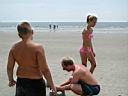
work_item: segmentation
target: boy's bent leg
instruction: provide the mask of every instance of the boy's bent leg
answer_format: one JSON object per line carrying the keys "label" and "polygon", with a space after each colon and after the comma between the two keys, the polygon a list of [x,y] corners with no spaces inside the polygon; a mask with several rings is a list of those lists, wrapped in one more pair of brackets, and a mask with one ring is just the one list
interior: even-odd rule
{"label": "boy's bent leg", "polygon": [[82,89],[80,84],[71,84],[71,87],[70,87],[72,91],[76,94],[81,95],[83,95]]}

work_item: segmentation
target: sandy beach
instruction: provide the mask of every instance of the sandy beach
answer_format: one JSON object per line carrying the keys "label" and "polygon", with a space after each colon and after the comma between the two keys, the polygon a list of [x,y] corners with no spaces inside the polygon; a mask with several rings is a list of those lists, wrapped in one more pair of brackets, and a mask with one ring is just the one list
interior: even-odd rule
{"label": "sandy beach", "polygon": [[[124,34],[118,33],[111,33],[107,32],[109,33],[94,33],[93,44],[96,55],[97,66],[94,72],[94,75],[97,79],[101,86],[101,91],[99,95],[97,96],[128,96],[128,87],[127,89],[128,83],[128,37],[128,33],[122,33]],[[34,37],[34,41],[41,43],[44,46],[45,50],[46,57],[53,76],[54,82],[58,85],[64,81],[64,80],[68,79],[69,73],[65,71],[63,71],[60,65],[60,59],[64,56],[69,56],[74,58],[76,64],[81,64],[81,61],[79,53],[79,49],[82,43],[81,34],[81,32],[63,32],[57,31],[59,32],[36,32]],[[16,32],[0,32],[0,83],[0,96],[14,96],[15,92],[15,87],[9,88],[8,86],[8,82],[6,69],[8,52],[10,47],[13,43],[19,39]],[[77,96],[70,92],[66,92],[66,96]],[[47,89],[47,96],[48,96],[49,89]],[[88,61],[88,65],[90,65],[89,63]],[[107,30],[110,31],[112,30]],[[127,31],[128,31],[128,30],[124,30]]]}

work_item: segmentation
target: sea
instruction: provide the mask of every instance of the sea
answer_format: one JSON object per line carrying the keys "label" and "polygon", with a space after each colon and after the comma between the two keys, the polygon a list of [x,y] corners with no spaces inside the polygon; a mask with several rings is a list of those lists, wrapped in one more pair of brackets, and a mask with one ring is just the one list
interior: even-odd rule
{"label": "sea", "polygon": [[[86,22],[30,22],[33,27],[33,31],[34,30],[37,32],[68,32],[66,31],[71,32],[81,32],[86,26],[87,25]],[[107,32],[116,33],[128,33],[128,22],[97,22],[96,27],[95,25],[95,29],[94,27],[96,33],[109,33]],[[17,26],[19,22],[0,22],[0,32],[15,32],[17,31],[16,26]]]}

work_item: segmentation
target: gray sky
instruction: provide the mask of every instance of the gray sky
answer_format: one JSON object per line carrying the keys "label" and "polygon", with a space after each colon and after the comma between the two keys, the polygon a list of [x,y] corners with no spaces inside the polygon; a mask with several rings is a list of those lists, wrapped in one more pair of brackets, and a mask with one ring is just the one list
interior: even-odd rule
{"label": "gray sky", "polygon": [[128,23],[128,0],[0,0],[0,21],[19,21],[23,20],[34,21],[42,22],[43,21],[49,22],[58,21],[83,21],[83,23],[86,19],[86,16],[89,14],[93,14],[97,16],[98,17],[98,21],[109,21],[107,22],[114,21],[118,22],[121,21],[127,21]]}

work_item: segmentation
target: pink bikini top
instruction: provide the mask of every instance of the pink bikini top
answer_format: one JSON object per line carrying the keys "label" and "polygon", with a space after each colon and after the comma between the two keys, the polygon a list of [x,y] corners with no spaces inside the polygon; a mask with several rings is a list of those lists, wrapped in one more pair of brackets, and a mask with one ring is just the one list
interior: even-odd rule
{"label": "pink bikini top", "polygon": [[[94,38],[93,37],[93,34],[91,34],[93,33],[89,34],[87,38],[90,39]],[[84,28],[84,30],[85,30],[85,29]]]}

